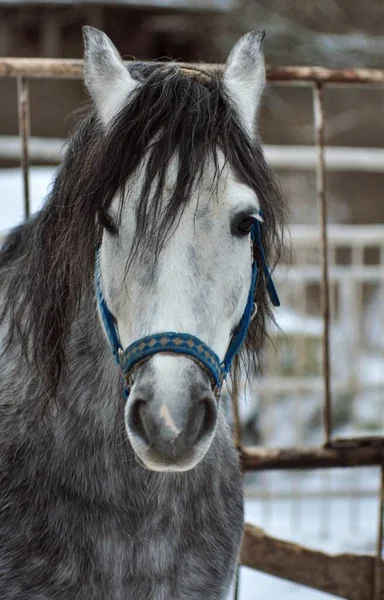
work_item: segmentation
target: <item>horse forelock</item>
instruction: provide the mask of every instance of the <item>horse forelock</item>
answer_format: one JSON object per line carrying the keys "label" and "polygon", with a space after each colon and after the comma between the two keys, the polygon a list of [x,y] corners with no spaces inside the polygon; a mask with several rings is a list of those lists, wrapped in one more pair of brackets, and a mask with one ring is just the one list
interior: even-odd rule
{"label": "horse forelock", "polygon": [[[214,165],[216,183],[222,174],[217,152],[222,152],[238,177],[255,191],[264,214],[263,241],[266,254],[270,261],[278,258],[282,242],[281,234],[284,218],[284,205],[275,177],[265,161],[259,141],[252,142],[244,130],[234,107],[225,90],[219,71],[205,71],[199,67],[134,63],[130,69],[132,76],[141,83],[108,127],[104,127],[93,112],[81,122],[72,138],[45,206],[14,244],[8,244],[0,255],[0,266],[7,274],[5,311],[1,317],[17,329],[32,368],[39,373],[44,388],[53,396],[58,385],[66,357],[66,348],[72,324],[86,295],[91,302],[95,244],[100,240],[101,230],[97,216],[108,209],[114,197],[121,191],[122,203],[125,196],[123,192],[136,171],[144,168],[142,189],[137,203],[135,253],[145,248],[150,234],[155,254],[159,251],[191,197],[194,187],[201,179],[209,162]],[[255,292],[259,309],[249,331],[244,356],[260,356],[267,316],[271,313],[262,276]],[[175,186],[165,208],[163,202],[167,170],[174,155],[179,158]]]}

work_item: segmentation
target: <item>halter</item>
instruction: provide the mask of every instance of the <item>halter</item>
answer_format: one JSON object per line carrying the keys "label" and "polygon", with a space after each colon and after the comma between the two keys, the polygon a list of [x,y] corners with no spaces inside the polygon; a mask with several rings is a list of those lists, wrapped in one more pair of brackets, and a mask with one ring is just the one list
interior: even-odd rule
{"label": "halter", "polygon": [[96,293],[99,309],[115,360],[120,368],[122,376],[125,396],[128,397],[132,383],[132,376],[134,368],[138,366],[157,353],[166,353],[187,355],[205,371],[210,378],[214,394],[218,398],[223,382],[230,371],[234,357],[239,351],[245,339],[251,321],[255,313],[254,294],[258,276],[258,269],[253,249],[255,241],[260,254],[261,266],[265,277],[267,289],[272,305],[276,307],[280,305],[279,299],[266,260],[261,238],[261,225],[257,219],[251,231],[252,261],[252,270],[251,283],[246,306],[238,326],[232,337],[223,361],[221,361],[215,352],[200,339],[190,334],[171,332],[163,332],[150,335],[139,339],[123,350],[115,326],[115,320],[109,310],[101,290],[99,248],[96,251],[95,278]]}

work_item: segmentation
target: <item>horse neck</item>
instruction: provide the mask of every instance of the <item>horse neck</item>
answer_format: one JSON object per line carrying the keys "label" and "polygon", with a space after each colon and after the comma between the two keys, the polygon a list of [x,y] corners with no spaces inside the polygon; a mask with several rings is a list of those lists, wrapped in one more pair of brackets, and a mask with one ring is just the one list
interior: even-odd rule
{"label": "horse neck", "polygon": [[[34,259],[31,250],[33,239],[33,230],[38,223],[32,221],[14,230],[6,240],[1,252],[0,269],[0,301],[5,310],[3,315],[0,309],[0,363],[3,376],[0,381],[0,390],[17,408],[34,407],[36,415],[42,406],[46,408],[44,417],[49,419],[50,407],[57,406],[57,410],[52,412],[61,413],[60,407],[78,414],[86,413],[85,406],[93,407],[96,413],[102,416],[112,402],[118,405],[121,394],[119,383],[119,376],[99,319],[97,315],[96,304],[92,285],[85,286],[92,293],[83,293],[78,313],[70,329],[70,333],[64,349],[66,361],[57,391],[49,401],[45,387],[38,374],[40,369],[26,355],[34,343],[31,335],[26,346],[22,342],[22,337],[28,334],[27,320],[29,316],[28,306],[31,300],[29,293],[30,288],[28,278],[22,275],[30,272],[29,265]],[[21,306],[21,310],[13,311],[16,304]],[[17,297],[16,303],[11,299]]]}
{"label": "horse neck", "polygon": [[65,348],[67,364],[63,371],[63,375],[58,390],[58,401],[79,415],[83,415],[87,418],[91,417],[100,425],[105,424],[106,431],[108,422],[113,429],[117,409],[124,410],[124,401],[119,372],[115,363],[96,311],[96,302],[94,296],[88,295],[83,297],[78,315],[71,327],[70,335]]}

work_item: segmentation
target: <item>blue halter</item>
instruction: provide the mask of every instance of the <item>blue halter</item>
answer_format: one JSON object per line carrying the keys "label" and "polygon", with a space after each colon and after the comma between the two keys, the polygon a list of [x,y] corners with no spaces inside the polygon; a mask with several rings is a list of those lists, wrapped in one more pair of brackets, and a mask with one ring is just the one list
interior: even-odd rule
{"label": "blue halter", "polygon": [[[254,255],[252,262],[252,272],[251,283],[246,306],[239,324],[231,340],[223,361],[221,361],[215,352],[201,340],[190,334],[167,332],[156,333],[139,339],[123,350],[118,337],[113,316],[109,310],[101,290],[100,281],[99,248],[96,253],[95,276],[96,293],[99,309],[115,360],[120,367],[123,380],[125,397],[128,397],[132,383],[132,375],[134,368],[145,361],[156,353],[167,353],[187,355],[199,365],[209,375],[214,393],[218,397],[224,380],[231,369],[233,359],[239,351],[245,339],[254,311],[254,296],[258,273],[257,264]],[[264,274],[268,293],[273,306],[279,306],[280,302],[266,260],[261,238],[260,224],[257,219],[251,231],[252,247],[255,241],[260,254],[260,261]]]}

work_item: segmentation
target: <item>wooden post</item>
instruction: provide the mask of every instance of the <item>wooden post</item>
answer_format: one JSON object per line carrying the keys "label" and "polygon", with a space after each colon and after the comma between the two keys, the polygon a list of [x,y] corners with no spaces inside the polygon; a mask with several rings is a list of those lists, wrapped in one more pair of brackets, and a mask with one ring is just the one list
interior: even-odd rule
{"label": "wooden post", "polygon": [[[373,589],[375,576],[375,567],[382,575],[384,568],[382,560],[378,566],[375,557],[358,555],[346,554],[333,555],[310,549],[297,544],[288,542],[269,536],[262,530],[250,524],[245,524],[244,536],[241,554],[241,564],[274,576],[281,578],[349,600],[372,600]],[[374,599],[384,600],[384,593]]]}

